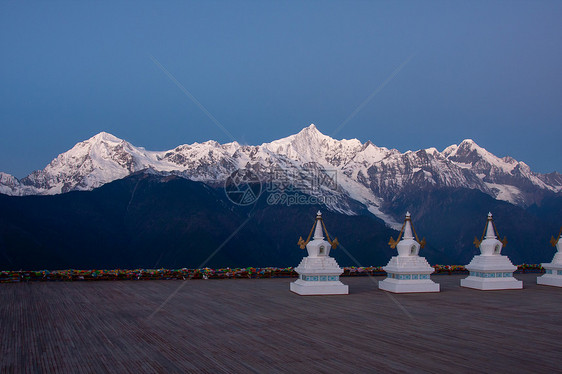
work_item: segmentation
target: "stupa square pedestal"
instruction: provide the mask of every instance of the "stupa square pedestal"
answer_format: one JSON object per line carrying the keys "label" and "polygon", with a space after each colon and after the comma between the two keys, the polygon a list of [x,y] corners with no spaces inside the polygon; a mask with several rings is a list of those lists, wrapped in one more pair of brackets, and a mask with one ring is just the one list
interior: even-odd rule
{"label": "stupa square pedestal", "polygon": [[544,285],[554,286],[558,287],[562,287],[562,241],[560,235],[559,235],[557,240],[551,239],[551,243],[556,246],[557,252],[554,257],[551,263],[543,263],[542,265],[545,270],[545,274],[542,276],[537,278],[537,284]]}
{"label": "stupa square pedestal", "polygon": [[349,294],[348,287],[340,282],[315,282],[315,285],[314,282],[303,281],[300,279],[290,284],[290,290],[295,293],[301,295],[345,295]]}
{"label": "stupa square pedestal", "polygon": [[411,293],[434,292],[440,292],[440,285],[430,280],[430,274],[435,271],[427,262],[425,258],[421,257],[405,257],[393,256],[388,265],[382,268],[387,272],[387,278],[379,282],[378,287],[383,290],[395,293]]}
{"label": "stupa square pedestal", "polygon": [[513,278],[513,272],[518,268],[511,263],[507,256],[497,255],[486,256],[478,255],[473,258],[470,264],[465,267],[469,272],[469,277],[461,280],[461,286],[464,287],[482,290],[523,289],[522,281]]}
{"label": "stupa square pedestal", "polygon": [[545,274],[542,276],[537,278],[537,284],[553,286],[562,287],[562,241],[558,240],[557,244],[558,250],[553,259],[552,263],[543,263],[542,265],[545,270]]}
{"label": "stupa square pedestal", "polygon": [[295,270],[299,275],[299,279],[290,284],[290,290],[300,295],[345,295],[349,293],[348,286],[340,282],[339,277],[343,272],[334,259],[330,257],[321,257],[315,258],[305,257]]}
{"label": "stupa square pedestal", "polygon": [[545,274],[537,278],[537,284],[544,285],[554,286],[558,287],[562,287],[562,264],[558,265],[554,265],[550,263],[543,263],[542,265],[545,270]]}

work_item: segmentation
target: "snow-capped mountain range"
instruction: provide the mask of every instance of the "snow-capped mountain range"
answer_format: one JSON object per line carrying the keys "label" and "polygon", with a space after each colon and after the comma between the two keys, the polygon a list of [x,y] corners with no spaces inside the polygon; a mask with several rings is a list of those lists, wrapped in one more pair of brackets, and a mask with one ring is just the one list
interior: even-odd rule
{"label": "snow-capped mountain range", "polygon": [[397,225],[395,220],[384,212],[384,203],[411,189],[451,187],[477,189],[495,198],[525,207],[537,202],[548,192],[559,193],[562,189],[562,175],[558,173],[542,174],[532,172],[527,164],[508,157],[499,158],[469,139],[463,141],[458,145],[451,145],[441,152],[434,148],[403,152],[376,146],[372,142],[361,143],[358,139],[337,140],[321,133],[313,124],[296,134],[257,146],[242,145],[235,142],[222,144],[212,141],[179,146],[169,151],[149,151],[104,132],[77,144],[70,150],[61,154],[42,170],[37,170],[21,180],[0,171],[0,193],[14,196],[59,194],[77,190],[91,190],[139,171],[149,169],[156,173],[171,174],[214,185],[222,183],[236,170],[250,168],[263,179],[271,178],[273,170],[284,170],[297,185],[297,180],[325,170],[336,175],[337,189],[321,187],[321,193],[335,197],[327,203],[332,209],[348,214],[355,214],[360,205],[393,226]]}

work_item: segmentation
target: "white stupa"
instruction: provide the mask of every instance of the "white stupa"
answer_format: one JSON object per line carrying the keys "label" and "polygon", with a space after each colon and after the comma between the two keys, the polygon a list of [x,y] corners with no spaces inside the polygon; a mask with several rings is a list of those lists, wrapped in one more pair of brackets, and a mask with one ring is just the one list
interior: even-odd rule
{"label": "white stupa", "polygon": [[545,270],[545,274],[542,276],[537,278],[537,283],[543,285],[548,285],[553,286],[562,287],[562,227],[556,240],[553,236],[550,243],[558,249],[551,263],[543,263],[542,265]]}
{"label": "white stupa", "polygon": [[[339,277],[343,272],[343,269],[339,267],[335,259],[329,256],[331,248],[336,248],[338,244],[337,238],[331,241],[323,222],[321,212],[318,211],[315,222],[306,241],[300,238],[298,244],[302,249],[306,248],[308,252],[308,256],[304,258],[295,270],[299,275],[299,279],[290,284],[290,290],[301,295],[329,295],[348,294],[348,286],[340,282]],[[323,231],[326,233],[327,241],[324,238]],[[314,236],[312,242],[310,239],[313,232]]]}
{"label": "white stupa", "polygon": [[379,282],[380,289],[396,293],[433,292],[439,292],[441,287],[430,279],[430,274],[434,272],[434,268],[430,266],[425,258],[419,256],[419,251],[425,244],[425,238],[420,242],[411,222],[410,212],[408,212],[399,235],[397,241],[391,238],[389,244],[393,248],[397,248],[398,256],[393,256],[385,267],[383,267],[387,274],[387,278]]}
{"label": "white stupa", "polygon": [[485,237],[479,241],[476,237],[474,243],[479,248],[482,254],[474,256],[470,263],[465,267],[469,272],[469,276],[461,281],[461,286],[464,287],[485,290],[518,289],[522,289],[522,282],[513,277],[513,272],[518,268],[511,263],[507,256],[501,255],[501,251],[503,247],[508,241],[504,238],[503,242],[497,239],[495,226],[493,222],[493,218],[491,213],[489,213],[485,230]]}

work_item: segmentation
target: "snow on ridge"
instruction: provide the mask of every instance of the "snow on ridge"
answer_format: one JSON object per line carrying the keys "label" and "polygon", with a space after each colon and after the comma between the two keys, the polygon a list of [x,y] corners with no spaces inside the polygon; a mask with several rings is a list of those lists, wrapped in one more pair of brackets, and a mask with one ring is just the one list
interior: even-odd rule
{"label": "snow on ridge", "polygon": [[503,184],[487,183],[485,184],[496,193],[495,198],[499,200],[506,201],[516,205],[520,203],[524,198],[521,190],[514,186],[507,185]]}
{"label": "snow on ridge", "polygon": [[[508,157],[501,158],[496,156],[482,147],[480,147],[473,139],[465,139],[458,145],[453,145],[446,148],[443,153],[446,157],[454,162],[456,157],[462,158],[475,152],[479,157],[479,162],[483,161],[488,164],[492,165],[506,173],[511,173],[518,163],[515,159]],[[459,152],[465,152],[467,155],[459,154]]]}
{"label": "snow on ridge", "polygon": [[[509,180],[524,180],[542,189],[562,190],[557,178],[548,178],[540,174],[533,173],[527,165],[508,156],[499,158],[478,145],[471,139],[465,139],[458,145],[451,145],[440,152],[434,147],[401,153],[397,150],[377,146],[369,141],[362,143],[356,139],[337,140],[320,132],[313,123],[296,134],[256,146],[242,145],[236,142],[221,144],[212,140],[201,143],[184,144],[167,151],[148,151],[142,147],[137,147],[107,132],[102,132],[82,142],[56,157],[45,169],[34,172],[20,181],[4,173],[0,173],[0,193],[11,195],[56,194],[76,190],[89,190],[147,168],[160,172],[172,173],[189,179],[207,182],[223,182],[234,170],[250,166],[262,170],[274,167],[285,169],[297,169],[312,163],[317,163],[327,170],[335,170],[342,193],[361,204],[392,227],[397,223],[380,209],[385,197],[393,196],[409,185],[460,187],[478,189],[499,199],[519,204],[524,203],[524,193]],[[334,204],[333,209],[351,214],[346,204]]]}
{"label": "snow on ridge", "polygon": [[0,183],[7,183],[5,184],[12,183],[16,183],[18,182],[17,178],[8,173],[0,172]]}
{"label": "snow on ridge", "polygon": [[4,173],[5,172],[0,172],[0,193],[10,195],[16,195],[18,194],[16,190],[20,187],[20,183],[18,179],[10,174]]}
{"label": "snow on ridge", "polygon": [[[452,145],[446,148],[442,153],[445,157],[458,166],[465,169],[469,169],[475,173],[479,178],[488,183],[496,179],[524,179],[541,189],[551,190],[555,192],[561,190],[562,186],[546,184],[540,174],[532,172],[530,168],[525,162],[517,160],[510,156],[498,157],[480,146],[471,139],[465,139],[458,145]],[[503,183],[494,183],[498,186],[501,185],[505,186],[505,191],[509,190],[509,184]],[[505,193],[501,196],[510,196],[514,194]],[[473,156],[475,152],[477,157]]]}

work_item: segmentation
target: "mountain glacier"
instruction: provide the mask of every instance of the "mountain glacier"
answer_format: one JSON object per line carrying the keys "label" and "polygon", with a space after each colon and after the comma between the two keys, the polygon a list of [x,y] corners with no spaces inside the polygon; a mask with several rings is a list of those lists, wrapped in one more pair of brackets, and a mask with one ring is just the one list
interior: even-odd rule
{"label": "mountain glacier", "polygon": [[562,189],[562,175],[558,173],[542,174],[532,172],[527,164],[508,157],[499,158],[469,139],[463,141],[458,145],[451,145],[441,152],[434,148],[403,152],[376,146],[372,142],[361,143],[358,139],[337,140],[323,134],[313,124],[296,134],[257,146],[240,145],[236,142],[221,144],[214,141],[182,145],[167,151],[149,151],[104,132],[77,144],[70,150],[61,154],[42,170],[38,170],[19,180],[8,174],[0,172],[0,193],[14,196],[59,194],[79,190],[90,190],[148,168],[157,173],[167,173],[214,185],[222,184],[235,170],[246,168],[253,171],[263,180],[270,178],[272,170],[292,170],[293,179],[305,177],[311,170],[330,171],[336,173],[337,189],[322,187],[320,193],[334,197],[328,205],[331,209],[348,214],[356,214],[359,207],[365,208],[392,226],[397,226],[395,220],[384,212],[384,204],[399,194],[418,189],[451,187],[477,189],[496,198],[523,207],[539,202],[546,193],[559,193]]}

